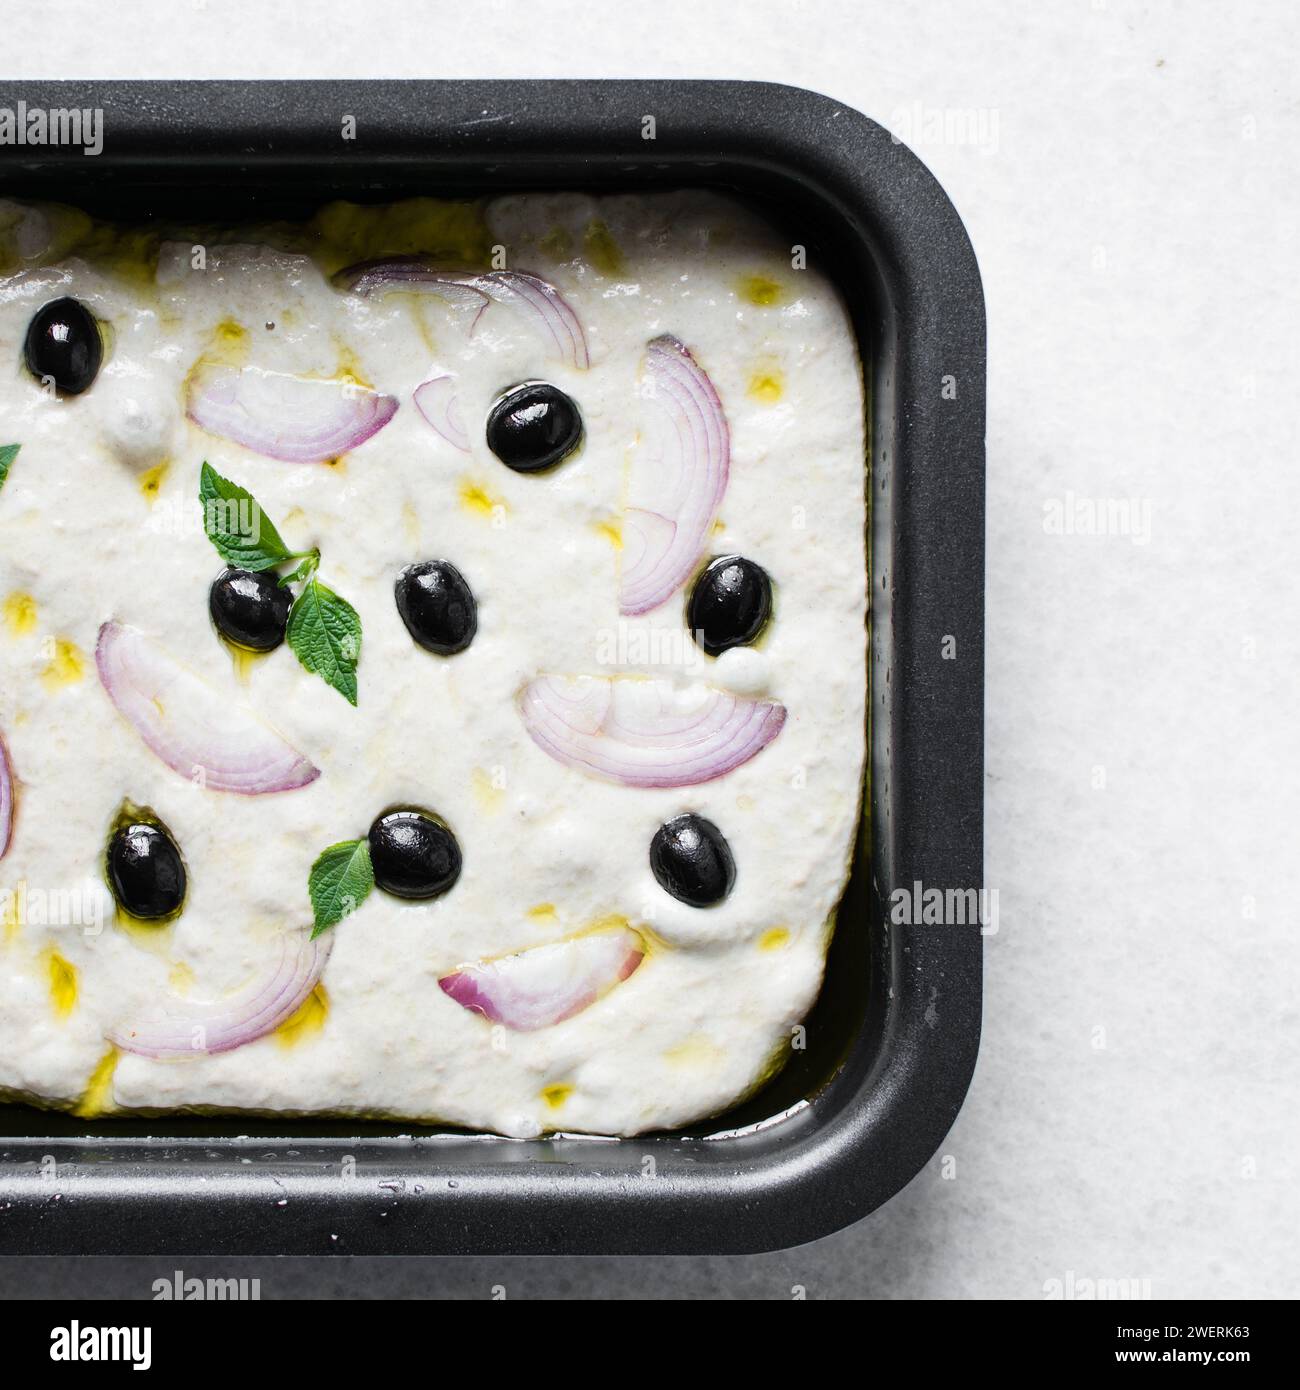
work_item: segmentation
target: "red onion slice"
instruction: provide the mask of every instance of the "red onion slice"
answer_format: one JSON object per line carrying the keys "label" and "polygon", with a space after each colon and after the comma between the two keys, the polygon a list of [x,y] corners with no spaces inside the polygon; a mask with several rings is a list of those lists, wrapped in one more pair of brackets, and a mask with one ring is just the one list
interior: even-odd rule
{"label": "red onion slice", "polygon": [[416,388],[413,394],[413,400],[420,414],[438,435],[462,452],[470,453],[470,441],[462,420],[457,392],[458,382],[454,376],[446,373],[431,377]]}
{"label": "red onion slice", "polygon": [[717,779],[751,759],[778,735],[786,720],[786,708],[774,701],[748,698],[698,684],[682,690],[666,679],[543,676],[526,685],[517,700],[525,728],[536,744],[553,759],[593,777],[635,787],[668,788],[694,785]]}
{"label": "red onion slice", "polygon": [[646,952],[640,935],[630,928],[618,927],[589,933],[496,959],[466,966],[439,980],[440,988],[458,1004],[514,1031],[533,1031],[556,1024],[581,1012],[637,970]]}
{"label": "red onion slice", "polygon": [[426,293],[476,308],[470,331],[474,331],[488,303],[506,304],[526,312],[557,358],[581,370],[590,366],[589,350],[583,327],[569,302],[551,282],[524,271],[457,272],[441,269],[419,256],[359,263],[336,274],[335,284],[365,296],[400,290]]}
{"label": "red onion slice", "polygon": [[329,953],[329,938],[311,940],[308,930],[284,932],[271,964],[258,973],[243,989],[225,998],[204,1002],[172,993],[155,1013],[114,1026],[107,1039],[126,1052],[156,1059],[175,1059],[227,1052],[266,1035],[293,1016],[317,984]]}
{"label": "red onion slice", "polygon": [[12,765],[4,737],[0,734],[0,859],[4,858],[8,851],[11,843],[14,817],[14,777]]}
{"label": "red onion slice", "polygon": [[330,460],[359,446],[383,428],[398,410],[397,399],[348,381],[303,378],[249,366],[240,368],[217,364],[203,364],[190,376],[186,414],[205,430],[265,456],[289,462],[309,463]]}
{"label": "red onion slice", "polygon": [[727,485],[730,461],[729,427],[716,390],[687,347],[676,338],[666,334],[649,342],[645,362],[645,432],[632,462],[624,521],[624,544],[619,611],[628,616],[653,610],[672,596],[689,578],[698,563]]}
{"label": "red onion slice", "polygon": [[118,711],[130,722],[153,753],[177,773],[208,789],[253,795],[298,789],[316,780],[320,771],[256,716],[233,703],[228,694],[216,690],[135,629],[110,621],[101,627],[95,656],[100,681]]}

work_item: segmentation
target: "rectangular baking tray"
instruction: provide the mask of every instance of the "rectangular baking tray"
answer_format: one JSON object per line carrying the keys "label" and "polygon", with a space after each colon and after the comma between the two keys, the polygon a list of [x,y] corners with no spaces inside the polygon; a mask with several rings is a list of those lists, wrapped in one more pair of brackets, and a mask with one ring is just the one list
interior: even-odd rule
{"label": "rectangular baking tray", "polygon": [[978,924],[912,925],[889,920],[895,889],[977,889],[982,881],[985,314],[977,264],[960,219],[938,184],[909,150],[862,114],[808,91],[761,83],[666,81],[308,82],[0,83],[0,107],[102,109],[104,149],[0,146],[0,196],[59,200],[107,217],[241,221],[308,214],[332,198],[376,203],[413,195],[470,196],[528,189],[652,190],[693,184],[749,199],[840,286],[856,326],[870,404],[870,771],[855,859],[806,1046],[765,1089],[728,1115],[681,1132],[615,1140],[560,1136],[530,1141],[372,1123],[186,1117],[87,1121],[17,1105],[0,1106],[0,1253],[420,1254],[525,1253],[737,1253],[797,1246],[865,1216],[904,1186],[934,1154],[960,1108],[975,1064],[981,1021],[981,936]]}

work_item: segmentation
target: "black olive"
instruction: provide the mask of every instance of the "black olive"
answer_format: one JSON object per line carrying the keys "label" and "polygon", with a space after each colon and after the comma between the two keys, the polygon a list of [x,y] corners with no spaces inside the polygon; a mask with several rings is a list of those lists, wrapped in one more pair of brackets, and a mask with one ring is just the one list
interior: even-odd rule
{"label": "black olive", "polygon": [[735,882],[736,868],[728,842],[716,826],[705,818],[689,813],[668,821],[656,831],[650,846],[650,867],[660,886],[673,897],[695,907],[707,907],[717,904],[729,894]]}
{"label": "black olive", "polygon": [[731,554],[713,559],[697,579],[690,596],[687,609],[687,627],[708,656],[715,656],[732,647],[750,644],[756,640],[770,617],[772,600],[771,581],[763,568],[745,557]]}
{"label": "black olive", "polygon": [[448,561],[434,560],[408,566],[399,575],[395,588],[396,604],[400,615],[413,640],[425,650],[444,656],[454,655],[469,646],[477,631],[477,607],[473,594],[459,570]]}
{"label": "black olive", "polygon": [[403,898],[430,898],[444,893],[454,885],[461,873],[462,859],[460,849],[453,832],[440,820],[417,810],[395,810],[380,817],[369,827],[368,840],[375,881],[380,888]]}
{"label": "black olive", "polygon": [[214,581],[209,592],[209,607],[212,620],[223,637],[236,646],[259,652],[272,651],[283,641],[292,602],[291,592],[279,585],[277,576],[271,571],[254,572],[227,567]]}
{"label": "black olive", "polygon": [[40,380],[52,379],[60,392],[74,395],[85,391],[94,381],[102,364],[103,344],[98,323],[92,313],[76,299],[65,297],[46,304],[35,314],[28,327],[24,350],[27,369]]}
{"label": "black olive", "polygon": [[153,920],[169,918],[178,912],[185,896],[187,877],[180,851],[168,832],[159,825],[141,822],[128,822],[116,830],[110,840],[107,853],[108,876],[114,896],[123,910],[135,918]]}
{"label": "black olive", "polygon": [[492,405],[487,419],[486,434],[488,446],[499,459],[513,470],[528,473],[544,470],[557,465],[577,447],[583,432],[582,419],[575,402],[558,388],[546,382],[532,381],[510,388]]}

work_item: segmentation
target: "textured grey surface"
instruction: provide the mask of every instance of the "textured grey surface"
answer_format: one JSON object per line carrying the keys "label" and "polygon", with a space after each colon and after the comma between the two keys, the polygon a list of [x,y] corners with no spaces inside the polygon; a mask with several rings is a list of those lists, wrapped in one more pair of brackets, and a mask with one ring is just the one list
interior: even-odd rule
{"label": "textured grey surface", "polygon": [[[265,1295],[488,1297],[495,1283],[514,1296],[788,1297],[798,1283],[812,1296],[1043,1296],[1053,1279],[1148,1280],[1152,1296],[1296,1296],[1300,1291],[1300,1117],[1293,1102],[1300,1059],[1296,925],[1300,742],[1293,701],[1300,671],[1295,382],[1299,373],[1294,254],[1300,211],[1293,170],[1300,118],[1293,91],[1300,18],[1290,5],[1179,8],[1171,0],[902,5],[750,0],[739,43],[735,7],[666,0],[592,23],[588,5],[506,3],[442,7],[435,25],[401,3],[183,7],[150,0],[130,27],[93,4],[47,4],[6,18],[10,76],[745,76],[811,85],[864,110],[906,137],[940,177],[967,221],[983,268],[990,323],[987,881],[1000,890],[1000,932],[988,942],[984,1045],[972,1092],[944,1151],[956,1164],[945,1180],[939,1159],[883,1211],[842,1235],[790,1253],[741,1259],[256,1262]],[[166,1261],[25,1262],[0,1269],[0,1293],[147,1294]],[[1071,499],[1134,500],[1149,536],[1054,534],[1051,517]]]}
{"label": "textured grey surface", "polygon": [[[153,1298],[152,1282],[181,1269],[187,1278],[256,1277],[261,1298],[493,1299],[502,1288],[507,1299],[816,1299],[929,1297],[952,1236],[943,1232],[954,1184],[925,1173],[876,1217],[826,1240],[769,1255],[739,1257],[577,1258],[274,1258],[242,1260],[117,1258],[69,1259],[15,1259],[0,1261],[0,1298]],[[1041,1291],[1028,1286],[1019,1292],[1032,1297]]]}

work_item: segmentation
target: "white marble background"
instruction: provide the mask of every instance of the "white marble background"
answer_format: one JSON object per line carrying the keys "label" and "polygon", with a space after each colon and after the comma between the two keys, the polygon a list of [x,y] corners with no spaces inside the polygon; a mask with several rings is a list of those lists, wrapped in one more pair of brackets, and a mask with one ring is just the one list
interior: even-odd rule
{"label": "white marble background", "polygon": [[[1000,891],[1000,932],[988,942],[984,1046],[970,1098],[943,1150],[957,1161],[951,1181],[933,1164],[889,1207],[848,1232],[797,1251],[751,1259],[259,1261],[264,1295],[481,1296],[502,1281],[514,1296],[786,1297],[797,1282],[812,1296],[1043,1296],[1048,1280],[1148,1279],[1153,1296],[1298,1295],[1300,880],[1300,562],[1296,392],[1300,369],[1299,13],[1293,5],[1101,0],[833,3],[829,0],[660,0],[598,5],[575,0],[240,3],[152,0],[126,5],[48,3],[5,7],[3,65],[6,77],[723,76],[778,80],[820,89],[909,135],[965,216],[983,268],[989,310],[987,880]],[[46,1261],[0,1266],[6,1291],[144,1295],[163,1261]],[[1139,535],[1052,535],[1057,510],[1084,501],[1125,502]]]}

